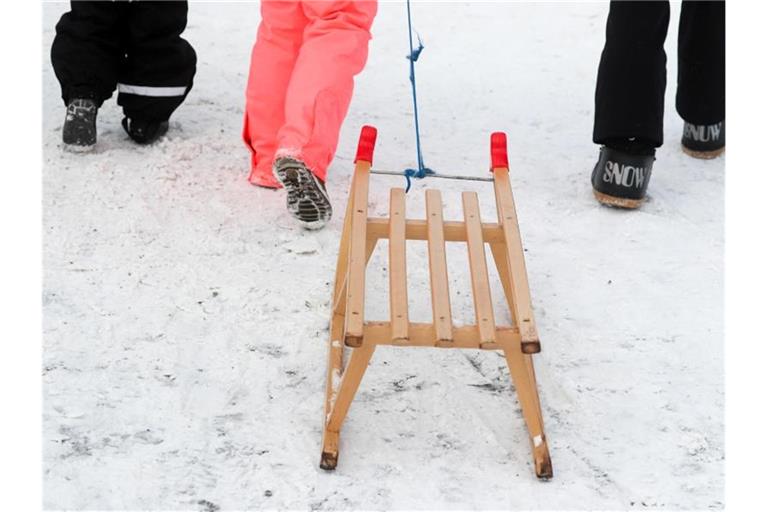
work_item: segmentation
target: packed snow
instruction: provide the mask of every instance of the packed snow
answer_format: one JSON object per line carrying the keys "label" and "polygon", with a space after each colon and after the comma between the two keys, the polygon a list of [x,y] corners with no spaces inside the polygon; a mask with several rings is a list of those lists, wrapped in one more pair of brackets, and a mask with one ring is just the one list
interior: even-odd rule
{"label": "packed snow", "polygon": [[[170,133],[152,147],[138,147],[123,133],[114,97],[99,112],[99,142],[93,154],[65,153],[60,143],[64,109],[48,55],[56,21],[68,4],[45,3],[43,24],[44,290],[44,506],[49,509],[162,509],[211,511],[238,509],[715,509],[723,507],[723,157],[710,161],[691,160],[678,149],[683,124],[674,111],[676,18],[680,4],[674,4],[667,47],[669,56],[665,144],[658,153],[646,206],[632,212],[607,209],[594,201],[588,177],[598,153],[591,141],[594,83],[604,32],[607,3],[415,3],[414,23],[426,46],[417,67],[426,165],[443,172],[487,175],[491,131],[508,133],[512,180],[543,351],[534,357],[555,478],[544,483],[534,477],[528,436],[503,358],[495,352],[390,348],[377,349],[342,431],[339,469],[329,473],[318,468],[324,394],[330,289],[357,137],[363,123],[379,127],[376,168],[400,170],[415,162],[404,2],[382,2],[374,25],[368,66],[360,76],[328,183],[336,215],[323,232],[303,232],[284,211],[284,194],[248,185],[248,152],[240,140],[245,82],[259,15],[258,3],[191,3],[187,36],[200,59],[194,89],[172,119]],[[410,217],[424,216],[423,190],[441,188],[448,219],[461,219],[460,190],[477,190],[485,220],[495,217],[493,194],[488,183],[417,181],[407,200]],[[409,245],[410,307],[414,321],[429,321],[428,274],[423,244]],[[473,318],[465,247],[449,243],[452,302],[458,323]],[[386,243],[381,244],[370,263],[366,317],[387,318]],[[374,176],[371,181],[371,215],[386,215],[389,188],[405,185],[401,178]],[[499,319],[509,321],[499,286],[495,288]]]}

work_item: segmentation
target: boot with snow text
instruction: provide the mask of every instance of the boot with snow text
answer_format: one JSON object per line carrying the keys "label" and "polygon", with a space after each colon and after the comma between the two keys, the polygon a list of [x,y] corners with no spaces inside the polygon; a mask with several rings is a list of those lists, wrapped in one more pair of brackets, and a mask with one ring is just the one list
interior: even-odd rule
{"label": "boot with snow text", "polygon": [[694,125],[685,121],[681,144],[684,152],[693,157],[703,159],[713,159],[725,151],[725,121],[708,125]]}
{"label": "boot with snow text", "polygon": [[641,144],[633,140],[626,140],[601,147],[598,161],[593,170],[591,179],[595,198],[601,203],[608,206],[631,209],[638,208],[644,201],[655,156],[655,149],[650,145]]}

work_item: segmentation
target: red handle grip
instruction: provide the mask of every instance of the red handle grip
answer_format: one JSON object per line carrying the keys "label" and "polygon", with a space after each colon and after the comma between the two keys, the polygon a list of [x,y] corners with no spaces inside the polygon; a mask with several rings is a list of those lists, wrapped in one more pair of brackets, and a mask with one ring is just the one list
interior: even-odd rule
{"label": "red handle grip", "polygon": [[494,132],[491,136],[491,169],[500,168],[509,168],[507,148],[507,140],[505,132]]}
{"label": "red handle grip", "polygon": [[377,131],[375,127],[368,125],[364,125],[361,130],[355,160],[355,164],[359,161],[365,161],[371,163],[373,162],[373,154],[377,136]]}

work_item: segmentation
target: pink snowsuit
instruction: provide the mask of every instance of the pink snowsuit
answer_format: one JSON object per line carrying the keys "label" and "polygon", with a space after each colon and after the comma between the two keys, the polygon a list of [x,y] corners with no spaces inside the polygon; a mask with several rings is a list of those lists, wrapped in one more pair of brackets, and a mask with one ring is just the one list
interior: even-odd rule
{"label": "pink snowsuit", "polygon": [[327,169],[335,153],[341,127],[352,97],[354,76],[362,70],[367,59],[370,30],[377,8],[376,0],[333,1],[329,0],[308,1],[300,0],[261,0],[262,18],[253,50],[246,94],[246,107],[243,137],[252,153],[250,183],[279,189],[280,185],[272,173],[272,164],[276,156],[291,156],[301,159],[318,178],[325,180]]}

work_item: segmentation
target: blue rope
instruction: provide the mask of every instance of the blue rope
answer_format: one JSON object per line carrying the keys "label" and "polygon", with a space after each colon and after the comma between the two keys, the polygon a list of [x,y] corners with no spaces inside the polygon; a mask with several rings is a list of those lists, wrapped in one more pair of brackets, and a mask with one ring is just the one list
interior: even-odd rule
{"label": "blue rope", "polygon": [[407,180],[406,193],[411,189],[411,178],[423,179],[427,174],[432,174],[435,172],[424,165],[421,147],[418,113],[417,93],[415,69],[415,64],[424,48],[421,38],[417,34],[418,40],[418,48],[414,49],[412,33],[411,11],[410,0],[406,0],[407,7],[410,53],[407,57],[410,63],[410,79],[412,91],[417,152],[417,159],[418,169],[411,168],[405,169],[404,174]]}

